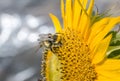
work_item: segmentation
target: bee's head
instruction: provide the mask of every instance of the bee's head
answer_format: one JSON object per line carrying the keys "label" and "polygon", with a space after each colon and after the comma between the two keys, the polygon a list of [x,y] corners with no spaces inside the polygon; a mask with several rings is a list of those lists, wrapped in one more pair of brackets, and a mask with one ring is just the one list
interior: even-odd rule
{"label": "bee's head", "polygon": [[53,36],[50,32],[48,35],[49,40],[50,39],[54,38],[53,37]]}

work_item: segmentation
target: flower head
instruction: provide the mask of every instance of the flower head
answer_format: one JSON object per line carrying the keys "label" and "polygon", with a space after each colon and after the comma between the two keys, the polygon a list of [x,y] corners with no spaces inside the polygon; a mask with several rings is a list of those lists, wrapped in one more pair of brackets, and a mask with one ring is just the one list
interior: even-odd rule
{"label": "flower head", "polygon": [[56,29],[56,33],[59,33],[60,41],[62,44],[61,46],[52,48],[53,51],[54,49],[54,52],[48,49],[46,51],[44,54],[44,58],[43,69],[42,68],[43,75],[46,80],[47,81],[120,81],[120,77],[119,79],[120,73],[120,60],[114,59],[110,59],[106,58],[106,52],[108,48],[112,35],[110,35],[106,36],[111,29],[117,24],[120,22],[120,17],[106,17],[102,18],[97,21],[94,20],[97,18],[95,18],[97,14],[94,16],[92,15],[94,3],[94,0],[90,0],[90,2],[87,0],[65,0],[66,2],[66,4],[64,4],[64,0],[61,0],[61,12],[63,21],[63,25],[62,27],[56,16],[50,14],[50,16],[53,22]]}

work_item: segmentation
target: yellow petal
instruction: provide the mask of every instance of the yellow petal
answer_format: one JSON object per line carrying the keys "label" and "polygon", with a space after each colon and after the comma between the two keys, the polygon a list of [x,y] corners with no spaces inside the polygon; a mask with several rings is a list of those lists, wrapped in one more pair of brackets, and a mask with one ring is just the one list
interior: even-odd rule
{"label": "yellow petal", "polygon": [[49,72],[50,74],[50,68],[49,70],[50,66],[49,68],[50,65],[49,60],[52,56],[52,52],[48,51],[47,53],[46,62],[45,60],[45,66],[44,63],[42,63],[44,64],[42,65],[47,67],[42,67],[43,73],[45,70],[46,79],[49,80],[50,79],[49,75],[50,76]]}
{"label": "yellow petal", "polygon": [[[49,67],[48,65],[49,73],[49,77],[50,81],[60,81],[61,74],[62,73],[58,72],[57,68],[61,67],[60,66],[59,60],[58,59],[56,55],[54,53],[49,60],[48,58],[49,62]],[[47,81],[49,81],[48,79]]]}
{"label": "yellow petal", "polygon": [[90,18],[87,13],[85,5],[87,4],[87,1],[86,0],[82,2],[86,4],[81,4],[83,3],[79,0],[79,4],[81,8],[82,12],[83,11],[80,17],[78,27],[80,28],[76,29],[80,32],[82,32],[80,33],[84,36],[82,37],[88,38],[86,36],[88,33],[89,28],[90,24]]}
{"label": "yellow petal", "polygon": [[[116,73],[114,77],[112,77],[113,75],[111,74],[111,72],[107,73],[106,75],[108,74],[108,76],[105,76],[105,75],[98,75],[98,77],[97,80],[94,81],[120,81],[120,75],[119,76],[116,76],[117,74]],[[103,72],[104,73],[104,72]],[[109,74],[110,73],[110,74]],[[116,77],[115,76],[116,76]]]}
{"label": "yellow petal", "polygon": [[98,80],[95,81],[120,81],[120,73],[113,71],[97,71],[98,75]]}
{"label": "yellow petal", "polygon": [[96,65],[96,69],[101,71],[102,70],[113,71],[117,70],[115,71],[120,70],[120,60],[118,59],[107,59],[104,63]]}
{"label": "yellow petal", "polygon": [[81,0],[78,0],[80,6],[83,12],[82,13],[83,15],[84,13],[87,17],[88,15],[86,11],[86,8],[84,8],[84,5],[83,5]]}
{"label": "yellow petal", "polygon": [[[89,28],[90,22],[90,21],[89,17],[84,14],[83,16],[82,14],[81,20],[79,24],[79,29],[78,27],[77,31],[78,29],[85,38],[85,34]],[[86,21],[86,22],[85,23],[85,21]]]}
{"label": "yellow petal", "polygon": [[106,60],[105,61],[100,63],[101,64],[96,65],[96,68],[95,68],[98,74],[98,80],[95,81],[120,81],[120,60],[118,59],[108,59]]}
{"label": "yellow petal", "polygon": [[68,26],[67,25],[65,13],[65,9],[64,0],[61,0],[61,15],[63,20],[63,24],[64,28]]}
{"label": "yellow petal", "polygon": [[62,29],[62,28],[59,21],[57,17],[52,14],[49,14],[51,18],[56,29],[56,32],[60,32]]}
{"label": "yellow petal", "polygon": [[95,55],[93,58],[93,59],[92,63],[95,64],[96,64],[102,61],[105,57],[107,49],[108,49],[109,43],[111,39],[112,35],[109,35],[109,36],[105,38],[105,39],[101,41],[97,48],[97,49],[93,55]]}
{"label": "yellow petal", "polygon": [[83,5],[84,9],[86,9],[88,1],[89,0],[81,0],[83,1]]}
{"label": "yellow petal", "polygon": [[72,25],[72,6],[71,8],[72,4],[72,0],[66,0],[66,17],[67,23],[67,27],[70,27],[71,29]]}
{"label": "yellow petal", "polygon": [[90,42],[93,41],[94,37],[102,31],[108,23],[110,19],[111,18],[104,18],[94,24],[91,28],[91,32],[88,40],[88,44],[92,43]]}
{"label": "yellow petal", "polygon": [[74,27],[73,25],[74,29],[77,29],[78,28],[78,24],[81,14],[80,15],[81,11],[81,8],[78,2],[78,0],[75,0],[74,5],[74,10],[73,19],[73,23]]}
{"label": "yellow petal", "polygon": [[[120,17],[115,17],[117,18],[110,18],[110,21],[109,22],[100,33],[95,36],[97,37],[93,37],[95,38],[91,41],[90,45],[90,48],[93,48],[100,43],[100,42],[107,34],[116,24],[120,23]],[[96,29],[96,31],[97,31],[97,30]]]}
{"label": "yellow petal", "polygon": [[54,54],[50,51],[48,51],[47,54],[45,61],[45,64],[43,68],[42,68],[44,72],[45,70],[46,81],[60,81],[61,74],[62,73],[58,72],[57,68],[60,67],[60,64],[58,59],[55,54]]}
{"label": "yellow petal", "polygon": [[90,5],[89,5],[87,13],[90,15],[91,15],[93,7],[94,7],[94,0],[90,0]]}

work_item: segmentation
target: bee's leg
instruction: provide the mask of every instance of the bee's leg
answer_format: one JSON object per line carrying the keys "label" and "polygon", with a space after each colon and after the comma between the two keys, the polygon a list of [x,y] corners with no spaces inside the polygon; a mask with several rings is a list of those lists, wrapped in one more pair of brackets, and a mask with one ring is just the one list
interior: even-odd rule
{"label": "bee's leg", "polygon": [[56,47],[61,47],[62,45],[62,43],[60,42],[56,43],[55,42],[53,46]]}
{"label": "bee's leg", "polygon": [[59,47],[62,46],[62,43],[60,42],[58,43]]}
{"label": "bee's leg", "polygon": [[58,51],[60,46],[58,44],[54,44],[51,46],[51,50],[53,53],[57,53],[57,51]]}
{"label": "bee's leg", "polygon": [[43,45],[41,44],[39,44],[40,49]]}

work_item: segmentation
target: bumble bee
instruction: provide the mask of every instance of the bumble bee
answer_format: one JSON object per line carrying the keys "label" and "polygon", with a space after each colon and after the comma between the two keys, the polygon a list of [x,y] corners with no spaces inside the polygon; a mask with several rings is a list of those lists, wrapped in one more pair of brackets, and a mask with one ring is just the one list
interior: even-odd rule
{"label": "bumble bee", "polygon": [[62,45],[61,40],[61,36],[60,35],[62,34],[58,33],[53,34],[49,33],[50,34],[41,34],[39,35],[40,39],[38,39],[40,45],[40,49],[41,47],[45,47],[45,49],[49,49],[53,52],[54,52],[54,48],[57,48],[61,46]]}

